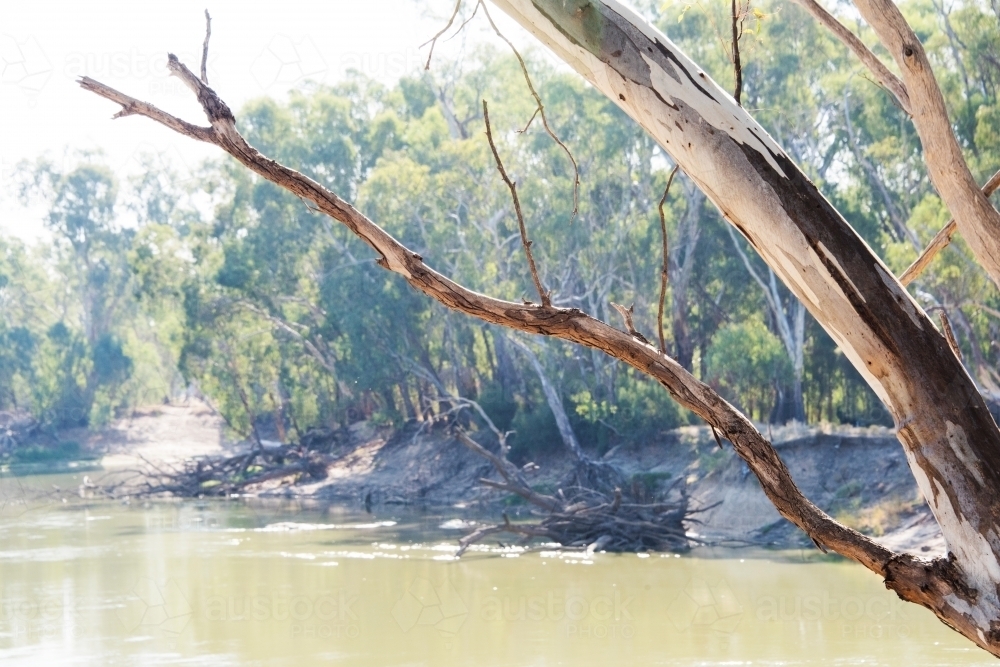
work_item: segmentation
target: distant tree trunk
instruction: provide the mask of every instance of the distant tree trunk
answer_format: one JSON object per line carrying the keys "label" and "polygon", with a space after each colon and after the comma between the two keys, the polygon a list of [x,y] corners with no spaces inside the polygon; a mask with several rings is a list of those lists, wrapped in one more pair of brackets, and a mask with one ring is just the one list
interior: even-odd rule
{"label": "distant tree trunk", "polygon": [[786,306],[778,287],[773,270],[769,268],[767,281],[758,273],[743,250],[732,228],[727,227],[733,245],[747,270],[763,292],[775,328],[789,358],[793,373],[790,412],[787,411],[783,387],[778,390],[775,408],[771,411],[771,423],[784,423],[790,419],[805,423],[805,413],[802,382],[804,371],[805,321],[805,309],[802,303],[793,296],[790,303]]}
{"label": "distant tree trunk", "polygon": [[532,366],[542,386],[547,403],[554,417],[561,438],[564,445],[577,462],[586,458],[572,428],[562,402],[562,398],[559,392],[546,375],[539,359],[529,347],[520,341],[513,339],[511,341],[519,351],[523,353]]}
{"label": "distant tree trunk", "polygon": [[408,380],[404,379],[398,385],[405,411],[405,419],[409,420],[416,419],[418,414],[413,404],[410,393]]}
{"label": "distant tree trunk", "polygon": [[677,227],[676,240],[671,244],[669,253],[671,298],[671,316],[675,350],[675,357],[682,366],[691,371],[695,346],[691,336],[687,319],[690,308],[689,288],[695,264],[695,255],[701,231],[701,216],[705,195],[686,178],[681,179],[686,203],[686,207]]}

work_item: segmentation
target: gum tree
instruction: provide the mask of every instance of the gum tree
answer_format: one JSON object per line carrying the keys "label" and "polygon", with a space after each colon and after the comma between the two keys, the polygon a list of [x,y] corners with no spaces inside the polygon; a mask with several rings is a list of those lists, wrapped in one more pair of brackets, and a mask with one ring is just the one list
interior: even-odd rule
{"label": "gum tree", "polygon": [[[913,474],[948,543],[948,557],[929,561],[891,551],[833,520],[802,495],[772,446],[745,416],[633,329],[629,316],[623,332],[576,309],[555,306],[535,274],[540,303],[502,301],[473,291],[447,278],[335,193],[310,178],[264,156],[239,134],[232,112],[208,84],[203,63],[200,78],[172,55],[167,66],[198,98],[210,123],[206,126],[192,124],[84,76],[80,86],[121,105],[116,117],[144,115],[186,136],[218,146],[256,174],[283,187],[347,227],[379,254],[378,264],[442,304],[494,324],[571,341],[613,356],[657,380],[678,401],[724,435],[751,469],[780,513],[806,532],[821,549],[835,551],[877,573],[903,599],[928,607],[945,623],[994,655],[1000,655],[1000,434],[979,391],[943,335],[885,265],[762,126],[669,39],[618,0],[493,0],[493,4],[510,15],[640,124],[699,187],[832,337],[890,411]],[[896,6],[887,0],[854,0],[858,11],[873,28],[903,75],[898,77],[839,22],[810,0],[799,2],[850,48],[911,117],[922,144],[929,175],[979,264],[995,282],[1000,281],[1000,216],[974,181],[956,139],[940,91],[924,49]]]}

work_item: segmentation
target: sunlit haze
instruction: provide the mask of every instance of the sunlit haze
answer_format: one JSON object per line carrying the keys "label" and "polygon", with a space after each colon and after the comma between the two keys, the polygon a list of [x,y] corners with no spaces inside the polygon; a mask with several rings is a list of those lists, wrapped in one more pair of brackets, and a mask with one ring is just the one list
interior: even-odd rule
{"label": "sunlit haze", "polygon": [[[210,83],[236,111],[249,99],[266,95],[279,97],[307,80],[333,84],[353,69],[387,84],[422,68],[428,50],[418,48],[444,25],[452,0],[349,0],[257,6],[230,0],[182,0],[172,3],[143,3],[108,1],[92,4],[56,2],[3,3],[0,9],[0,197],[0,230],[31,240],[43,232],[42,212],[25,209],[18,203],[11,186],[12,171],[20,161],[47,155],[57,161],[80,150],[103,150],[109,164],[121,177],[137,165],[136,156],[146,151],[166,155],[182,170],[218,152],[143,119],[131,118],[110,122],[115,105],[79,89],[74,80],[85,74],[196,123],[204,118],[191,93],[165,71],[166,54],[172,51],[194,70],[200,64],[206,6],[213,19],[208,71]],[[437,47],[441,57],[456,56],[472,41],[488,38],[481,26]],[[498,12],[493,13],[505,32],[519,43],[528,43],[522,31]]]}

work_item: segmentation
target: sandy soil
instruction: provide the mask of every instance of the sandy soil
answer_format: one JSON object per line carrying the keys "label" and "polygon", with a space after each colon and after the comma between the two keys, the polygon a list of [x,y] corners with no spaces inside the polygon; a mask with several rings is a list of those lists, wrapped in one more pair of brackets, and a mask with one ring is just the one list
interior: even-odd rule
{"label": "sandy soil", "polygon": [[99,430],[76,429],[60,432],[60,440],[75,440],[88,451],[102,455],[101,464],[108,470],[138,468],[146,461],[156,464],[170,464],[197,457],[218,456],[234,453],[242,446],[224,438],[224,420],[206,404],[192,399],[188,404],[150,406],[135,410],[129,417],[118,420],[106,428]]}

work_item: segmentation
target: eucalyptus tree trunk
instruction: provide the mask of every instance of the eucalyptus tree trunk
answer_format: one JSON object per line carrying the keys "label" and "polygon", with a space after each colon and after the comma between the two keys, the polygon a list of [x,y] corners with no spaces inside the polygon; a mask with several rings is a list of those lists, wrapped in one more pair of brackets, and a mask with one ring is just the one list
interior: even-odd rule
{"label": "eucalyptus tree trunk", "polygon": [[923,602],[966,636],[997,653],[1000,640],[1000,433],[975,385],[931,321],[883,263],[768,134],[740,105],[659,31],[632,10],[613,0],[492,0],[640,124],[704,192],[827,331],[889,409],[917,483],[944,533],[956,571],[950,590]]}

